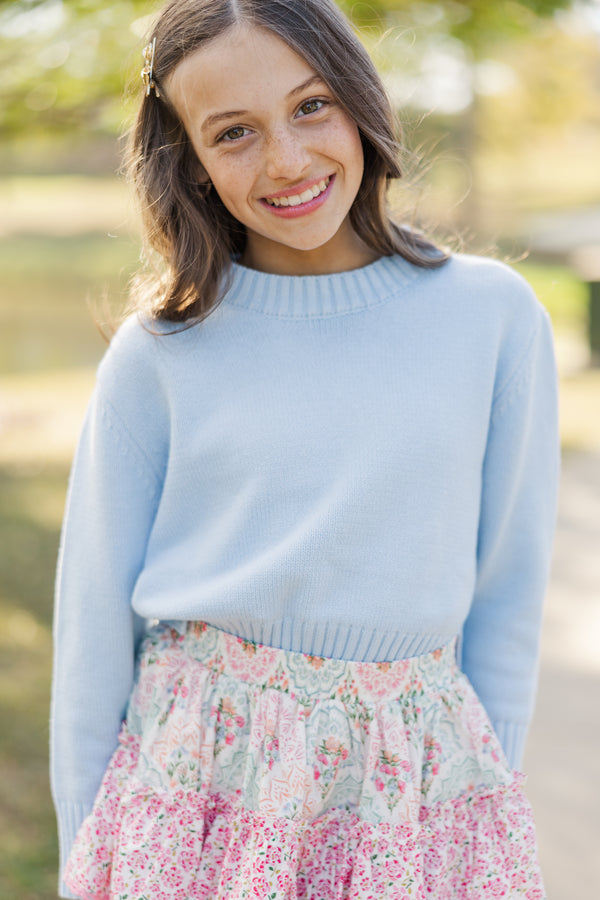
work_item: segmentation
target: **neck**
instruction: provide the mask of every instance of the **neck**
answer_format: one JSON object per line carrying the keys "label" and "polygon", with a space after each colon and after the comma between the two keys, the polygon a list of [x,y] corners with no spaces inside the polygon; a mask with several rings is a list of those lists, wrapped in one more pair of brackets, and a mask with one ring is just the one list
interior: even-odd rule
{"label": "neck", "polygon": [[240,261],[241,265],[262,272],[280,275],[323,275],[354,270],[374,262],[380,255],[367,246],[355,232],[343,234],[339,233],[324,245],[310,250],[301,250],[282,244],[275,244],[255,234],[249,236],[248,242]]}

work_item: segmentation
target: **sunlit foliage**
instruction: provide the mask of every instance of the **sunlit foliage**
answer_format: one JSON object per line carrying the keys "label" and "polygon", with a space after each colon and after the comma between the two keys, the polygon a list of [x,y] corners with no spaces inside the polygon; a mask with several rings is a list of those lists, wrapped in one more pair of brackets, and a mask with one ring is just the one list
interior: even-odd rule
{"label": "sunlit foliage", "polygon": [[[0,127],[5,137],[25,131],[34,136],[37,131],[64,132],[75,128],[100,133],[115,133],[128,113],[123,101],[123,82],[137,78],[145,20],[159,5],[142,0],[109,3],[95,0],[0,0],[0,64],[3,74]],[[368,0],[340,0],[340,5],[350,14],[368,44],[378,44],[383,67],[402,70],[419,53],[427,55],[433,46],[445,50],[447,58],[462,56],[466,65],[486,57],[500,43],[535,31],[540,19],[568,6],[570,0],[510,0],[504,3],[491,3],[487,0]],[[402,50],[407,44],[413,47],[412,54]]]}

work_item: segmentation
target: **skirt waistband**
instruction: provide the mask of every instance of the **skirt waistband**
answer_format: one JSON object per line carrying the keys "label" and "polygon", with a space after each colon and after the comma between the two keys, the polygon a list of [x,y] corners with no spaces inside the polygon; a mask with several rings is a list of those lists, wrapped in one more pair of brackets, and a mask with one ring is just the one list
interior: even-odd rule
{"label": "skirt waistband", "polygon": [[201,663],[216,675],[229,675],[244,682],[265,688],[270,687],[294,694],[313,695],[367,694],[378,700],[395,696],[417,686],[440,689],[452,682],[458,670],[456,657],[457,635],[444,645],[425,654],[387,662],[362,662],[332,658],[276,648],[242,638],[202,621],[190,621],[181,636],[164,624],[155,627],[154,632],[163,628],[166,640],[178,642],[185,654]]}

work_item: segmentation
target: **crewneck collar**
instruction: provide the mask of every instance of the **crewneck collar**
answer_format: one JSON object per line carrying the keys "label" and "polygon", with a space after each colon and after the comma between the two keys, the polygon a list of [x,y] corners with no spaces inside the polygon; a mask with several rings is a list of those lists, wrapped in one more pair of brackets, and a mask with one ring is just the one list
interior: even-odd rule
{"label": "crewneck collar", "polygon": [[423,270],[398,256],[384,256],[365,266],[354,270],[324,275],[287,276],[261,272],[243,266],[236,262],[232,262],[232,282],[224,302],[268,315],[283,318],[308,318],[329,317],[363,310],[386,301],[392,294],[397,293],[418,277]]}

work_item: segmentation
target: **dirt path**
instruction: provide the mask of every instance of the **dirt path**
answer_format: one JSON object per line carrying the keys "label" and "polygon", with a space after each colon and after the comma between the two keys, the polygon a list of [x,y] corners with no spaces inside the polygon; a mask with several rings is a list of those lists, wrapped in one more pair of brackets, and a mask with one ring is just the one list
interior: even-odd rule
{"label": "dirt path", "polygon": [[536,815],[541,859],[549,900],[600,897],[600,689],[600,453],[574,453],[564,454],[556,543],[542,639],[542,657],[537,704],[523,767],[529,775],[527,789]]}

